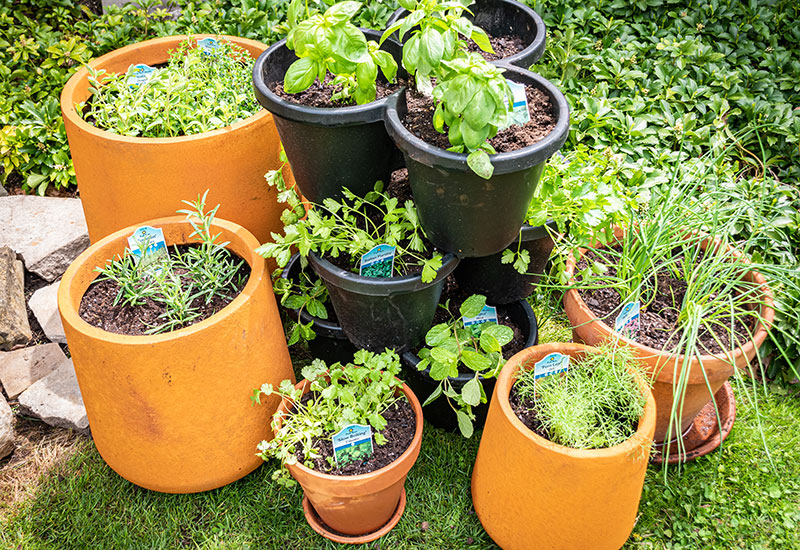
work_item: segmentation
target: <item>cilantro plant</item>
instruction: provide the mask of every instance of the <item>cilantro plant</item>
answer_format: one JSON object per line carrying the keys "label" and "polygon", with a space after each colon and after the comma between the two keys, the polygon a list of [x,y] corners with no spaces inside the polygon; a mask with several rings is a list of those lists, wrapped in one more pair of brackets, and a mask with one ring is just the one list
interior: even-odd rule
{"label": "cilantro plant", "polygon": [[397,65],[390,53],[379,49],[377,42],[367,40],[363,33],[350,21],[361,8],[363,3],[350,0],[333,4],[323,13],[309,6],[306,0],[292,0],[287,13],[287,47],[295,52],[299,59],[290,66],[284,77],[284,90],[291,94],[305,91],[317,80],[324,85],[328,72],[334,76],[330,86],[338,90],[332,95],[332,101],[346,101],[352,98],[360,105],[376,100],[376,81],[379,67],[387,81],[393,82],[397,72]]}
{"label": "cilantro plant", "polygon": [[[258,446],[259,456],[265,460],[276,458],[281,462],[280,468],[273,473],[273,479],[286,486],[295,485],[285,466],[298,463],[297,453],[301,454],[300,462],[312,470],[315,466],[313,460],[321,456],[319,450],[313,444],[315,439],[329,439],[346,426],[352,424],[370,425],[373,430],[374,443],[379,446],[386,444],[386,438],[381,432],[388,425],[382,413],[398,401],[406,398],[401,392],[402,382],[396,378],[400,371],[399,357],[392,349],[379,354],[360,349],[354,355],[353,362],[345,365],[336,362],[328,367],[323,361],[316,359],[301,371],[302,377],[310,382],[307,400],[303,400],[301,390],[296,388],[290,380],[284,380],[277,389],[270,384],[265,384],[255,390],[251,398],[254,403],[260,403],[261,396],[277,395],[291,402],[290,410],[276,413],[272,422],[274,437],[271,441],[262,441]],[[335,458],[328,456],[327,461],[332,470],[335,466]]]}
{"label": "cilantro plant", "polygon": [[408,200],[401,206],[397,200],[382,192],[383,182],[377,182],[374,189],[364,197],[358,197],[345,188],[343,200],[337,201],[329,198],[305,212],[303,204],[294,189],[287,188],[280,170],[267,173],[267,182],[278,189],[278,200],[288,205],[281,218],[285,224],[283,235],[271,234],[273,241],[264,244],[255,251],[266,258],[274,258],[280,267],[285,267],[295,250],[299,251],[304,267],[309,253],[336,258],[343,254],[348,255],[352,272],[358,273],[360,257],[382,243],[396,247],[394,264],[396,272],[405,273],[412,263],[422,267],[421,278],[423,282],[432,282],[442,264],[442,254],[433,253],[426,241],[413,201]]}
{"label": "cilantro plant", "polygon": [[91,98],[88,104],[77,106],[84,118],[100,128],[122,135],[144,137],[170,137],[196,134],[221,128],[245,119],[256,113],[260,108],[252,92],[251,74],[254,61],[246,50],[224,39],[218,39],[218,48],[206,50],[198,46],[191,37],[171,53],[168,66],[155,71],[147,82],[137,86],[129,84],[130,73],[108,74],[103,69],[95,70],[88,66]]}
{"label": "cilantro plant", "polygon": [[[513,329],[490,321],[465,327],[463,317],[475,317],[480,313],[486,302],[485,296],[473,295],[466,299],[459,308],[461,317],[433,326],[426,335],[425,342],[427,346],[418,352],[420,360],[416,368],[421,371],[430,368],[430,377],[440,383],[426,400],[424,405],[431,403],[443,394],[455,412],[460,431],[464,437],[469,438],[473,432],[473,422],[475,418],[471,408],[487,401],[487,397],[479,378],[495,378],[505,363],[502,354],[502,347],[513,339]],[[451,378],[459,375],[462,368],[475,374],[458,392],[453,386]]]}

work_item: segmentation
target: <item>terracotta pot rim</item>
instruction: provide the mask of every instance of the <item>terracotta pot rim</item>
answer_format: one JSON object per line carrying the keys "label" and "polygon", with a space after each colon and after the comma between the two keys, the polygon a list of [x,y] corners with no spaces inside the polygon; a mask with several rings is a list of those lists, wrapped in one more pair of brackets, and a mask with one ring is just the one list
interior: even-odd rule
{"label": "terracotta pot rim", "polygon": [[[738,363],[739,359],[752,351],[755,346],[756,350],[766,339],[768,330],[772,325],[774,319],[773,294],[764,277],[757,271],[751,269],[750,273],[757,284],[762,287],[764,299],[764,312],[763,319],[758,321],[758,326],[751,340],[734,350],[733,357],[729,355],[705,354],[692,358],[692,364],[702,362],[705,368],[714,369],[714,362],[722,361],[726,364],[731,361],[734,365]],[[643,350],[643,355],[668,359],[675,358],[682,364],[685,356],[656,349],[637,342],[612,329],[609,325],[597,317],[581,297],[577,289],[571,288],[564,293],[564,301],[571,301],[592,320],[584,325],[597,325],[596,330],[606,336],[613,334],[622,342],[632,347]],[[574,272],[577,262],[570,254],[567,258],[566,272],[571,286],[575,284]],[[728,244],[727,248],[735,256],[745,263],[750,263],[743,253]],[[615,236],[624,235],[625,229],[618,226],[614,228]],[[580,248],[578,261],[587,252],[588,248]],[[661,379],[664,369],[660,368],[657,378]],[[719,243],[719,237],[713,237],[714,242]],[[704,245],[708,242],[709,236],[703,241]],[[667,373],[667,377],[672,379],[671,373]]]}
{"label": "terracotta pot rim", "polygon": [[[393,473],[399,469],[405,470],[401,473],[406,476],[407,470],[401,465],[407,461],[409,456],[418,452],[421,444],[423,425],[423,415],[420,403],[413,392],[407,384],[403,383],[402,390],[411,405],[416,417],[416,427],[414,435],[409,445],[399,457],[389,464],[377,470],[363,474],[353,475],[336,475],[326,474],[309,468],[298,462],[293,465],[286,465],[291,474],[293,468],[306,475],[315,477],[325,482],[354,482],[367,481]],[[295,384],[296,389],[301,389],[304,395],[310,383],[307,379]],[[285,411],[290,401],[283,398],[275,414]]]}
{"label": "terracotta pot rim", "polygon": [[533,432],[520,420],[511,408],[509,397],[511,389],[516,380],[517,371],[530,356],[540,353],[544,355],[556,352],[598,352],[597,348],[581,344],[556,342],[529,347],[519,352],[509,359],[502,369],[497,381],[494,398],[510,424],[524,435],[530,443],[568,458],[592,460],[608,458],[635,453],[637,448],[644,445],[652,439],[646,435],[653,432],[656,419],[656,407],[654,398],[646,383],[637,375],[637,381],[643,393],[646,393],[646,404],[635,433],[625,441],[611,447],[596,449],[576,449],[555,443]]}
{"label": "terracotta pot rim", "polygon": [[[88,74],[87,67],[82,67],[70,77],[62,91],[60,101],[62,116],[81,130],[101,139],[130,144],[175,144],[217,137],[239,129],[259,123],[264,119],[270,121],[273,115],[263,107],[256,113],[245,119],[221,128],[196,134],[173,137],[145,137],[120,135],[97,127],[84,120],[76,111],[74,96],[79,92],[78,85]],[[118,58],[134,57],[142,46],[148,46],[164,44],[165,48],[175,47],[181,42],[189,38],[223,38],[240,46],[248,45],[254,48],[259,48],[262,52],[269,47],[265,44],[254,40],[228,35],[204,34],[186,34],[156,38],[128,45],[110,52],[90,61],[88,65],[95,69],[100,68],[110,61]],[[133,58],[132,63],[138,61]]]}
{"label": "terracotta pot rim", "polygon": [[[233,222],[217,218],[213,219],[212,228],[219,230],[226,230],[231,233],[230,237],[239,239],[249,254],[242,258],[250,267],[251,272],[245,285],[237,297],[218,312],[203,320],[186,327],[160,334],[150,335],[128,335],[109,332],[88,323],[79,315],[79,304],[74,304],[70,297],[70,290],[79,272],[97,267],[88,262],[97,250],[108,246],[112,243],[125,239],[133,233],[135,229],[144,225],[159,227],[174,225],[184,225],[191,227],[184,216],[171,216],[146,221],[119,230],[94,243],[77,257],[64,273],[57,292],[58,308],[64,322],[87,337],[123,345],[152,345],[179,339],[201,331],[234,315],[256,293],[260,281],[265,275],[266,269],[264,260],[254,252],[259,245],[257,239],[243,227]],[[85,290],[79,298],[84,298]],[[167,243],[171,246],[176,243]]]}

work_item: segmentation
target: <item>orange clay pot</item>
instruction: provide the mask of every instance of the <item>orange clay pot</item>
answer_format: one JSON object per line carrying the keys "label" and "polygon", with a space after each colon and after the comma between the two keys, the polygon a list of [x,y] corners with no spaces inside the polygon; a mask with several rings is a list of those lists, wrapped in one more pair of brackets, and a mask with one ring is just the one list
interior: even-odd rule
{"label": "orange clay pot", "polygon": [[[638,343],[615,331],[592,312],[580,296],[577,289],[569,289],[563,299],[566,313],[573,328],[573,340],[595,346],[613,335],[620,341],[632,347],[653,378],[653,392],[657,405],[657,415],[655,435],[656,442],[663,442],[667,436],[673,404],[673,383],[680,375],[685,355],[661,351]],[[761,315],[764,322],[758,324],[753,340],[735,349],[732,358],[729,353],[722,355],[702,355],[699,361],[696,356],[691,360],[689,376],[681,413],[681,430],[679,435],[673,425],[670,437],[675,440],[689,429],[695,417],[734,372],[733,365],[744,369],[754,357],[766,338],[774,317],[772,293],[763,276],[752,270],[745,277],[746,281],[758,283],[763,289],[763,303]],[[566,272],[571,284],[575,284],[574,276],[576,261],[570,254],[567,261]],[[749,262],[741,253],[728,247],[742,262]],[[624,236],[624,229],[618,227],[614,233],[618,239]],[[703,249],[713,241],[709,238],[702,242]],[[581,257],[587,250],[581,249]],[[706,382],[707,376],[710,392]]]}
{"label": "orange clay pot", "polygon": [[[279,158],[280,142],[271,114],[263,109],[253,116],[224,128],[194,135],[169,138],[126,137],[97,128],[80,117],[74,105],[90,98],[87,68],[81,68],[68,81],[61,94],[61,108],[91,243],[119,229],[151,219],[171,215],[184,206],[181,200],[193,200],[209,188],[208,205],[220,204],[218,216],[242,225],[261,242],[268,241],[271,232],[280,232],[283,226],[279,218],[283,207],[276,202],[277,191],[265,184],[264,174],[281,166]],[[167,62],[169,51],[175,49],[188,36],[173,36],[145,41],[116,50],[92,61],[89,66],[112,73],[125,73],[131,64],[142,63],[152,65]],[[255,58],[268,47],[263,43],[225,35],[225,38],[244,48]],[[287,165],[285,176],[288,184],[293,182]]]}
{"label": "orange clay pot", "polygon": [[624,544],[633,528],[644,481],[655,423],[655,402],[645,383],[639,379],[642,392],[647,394],[647,403],[636,433],[627,441],[610,448],[586,450],[573,449],[556,444],[530,431],[518,418],[509,405],[509,394],[520,368],[533,368],[534,363],[550,353],[557,352],[575,357],[597,350],[579,344],[567,343],[552,343],[527,348],[509,359],[498,377],[472,476],[472,495],[475,510],[484,528],[493,540],[505,550],[554,549],[618,549]]}
{"label": "orange clay pot", "polygon": [[[265,261],[253,252],[258,243],[253,235],[234,223],[218,219],[213,222],[212,234],[221,233],[220,240],[249,264],[252,272],[242,292],[226,307],[209,318],[173,332],[144,336],[130,336],[106,332],[83,321],[78,314],[80,302],[90,283],[99,275],[93,270],[123,251],[135,227],[125,228],[93,244],[76,259],[64,274],[58,292],[58,305],[96,447],[105,461],[122,477],[145,488],[170,493],[198,492],[222,486],[247,475],[263,462],[253,451],[261,440],[273,437],[268,424],[280,401],[277,396],[253,408],[249,395],[266,381],[275,384],[294,375]],[[168,245],[195,242],[190,224],[181,217],[154,219],[147,224],[162,228]]]}
{"label": "orange clay pot", "polygon": [[[366,474],[350,476],[336,476],[317,472],[299,463],[287,466],[290,473],[303,489],[305,495],[321,520],[330,528],[345,535],[356,536],[374,533],[391,521],[399,520],[396,516],[403,493],[406,477],[419,455],[423,425],[423,415],[420,403],[409,387],[404,383],[402,390],[412,407],[416,417],[416,430],[410,445],[398,459],[385,467]],[[290,400],[283,400],[278,409],[278,413],[286,413],[291,406]],[[311,382],[304,380],[295,386],[306,393]],[[347,541],[344,537],[334,538],[327,532],[325,536],[341,542]],[[306,510],[306,518],[315,530],[315,523]],[[364,542],[373,540],[378,536],[359,539],[353,542]]]}

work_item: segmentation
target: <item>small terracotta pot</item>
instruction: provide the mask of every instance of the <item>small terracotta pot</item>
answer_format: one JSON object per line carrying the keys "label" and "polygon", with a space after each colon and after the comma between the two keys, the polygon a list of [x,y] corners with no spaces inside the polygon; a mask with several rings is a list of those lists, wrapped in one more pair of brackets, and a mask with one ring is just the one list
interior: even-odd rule
{"label": "small terracotta pot", "polygon": [[[564,295],[563,301],[567,315],[573,328],[573,340],[594,346],[614,335],[621,342],[632,347],[653,378],[653,392],[657,405],[655,440],[662,443],[667,436],[673,403],[674,381],[679,378],[684,360],[684,355],[658,350],[638,343],[622,335],[597,318],[580,296],[578,290],[570,289]],[[671,438],[675,439],[686,432],[699,412],[734,372],[734,366],[745,368],[754,357],[766,338],[774,317],[772,293],[762,275],[752,270],[745,277],[746,281],[758,283],[763,289],[762,323],[758,325],[752,341],[735,349],[732,357],[727,353],[723,355],[704,355],[692,358],[688,383],[682,405],[680,434],[673,425]],[[575,284],[574,274],[577,261],[570,255],[567,261],[566,272],[571,284]],[[749,262],[740,252],[728,247],[739,260]],[[625,235],[624,229],[615,228],[615,237],[619,239]],[[703,249],[712,242],[720,242],[709,238],[702,242]],[[580,257],[584,255],[587,249],[580,249]]]}
{"label": "small terracotta pot", "polygon": [[[236,223],[215,219],[211,233],[221,233],[221,241],[230,241],[228,248],[244,259],[252,270],[243,291],[225,308],[203,321],[175,331],[156,335],[133,336],[111,333],[88,324],[78,315],[81,299],[98,274],[94,269],[123,251],[136,226],[123,229],[95,243],[82,253],[65,272],[58,290],[58,305],[94,440],[101,457],[122,477],[142,487],[162,492],[187,493],[213,489],[243,477],[263,462],[253,451],[261,440],[273,437],[268,424],[279,403],[278,396],[264,401],[261,406],[253,407],[248,396],[265,382],[276,384],[294,376],[280,318],[265,263],[253,250],[259,245],[255,237]],[[191,225],[181,217],[150,220],[149,225],[162,228],[168,245],[194,242]]]}
{"label": "small terracotta pot", "polygon": [[539,436],[527,428],[514,413],[509,402],[509,395],[520,368],[532,368],[534,363],[550,353],[559,352],[575,358],[598,350],[580,344],[552,343],[527,348],[509,359],[498,378],[472,475],[472,494],[475,510],[484,528],[493,540],[505,550],[552,549],[618,549],[624,544],[633,528],[644,481],[655,423],[655,402],[644,381],[639,380],[640,387],[647,396],[647,403],[635,434],[625,442],[609,448],[581,450],[561,446]]}
{"label": "small terracotta pot", "polygon": [[[423,425],[423,416],[419,400],[405,383],[401,389],[412,406],[416,419],[416,430],[410,445],[397,460],[378,470],[365,474],[350,476],[339,476],[324,474],[308,468],[301,464],[287,465],[290,474],[297,480],[320,519],[330,528],[345,535],[356,536],[373,533],[388,523],[396,515],[407,475],[417,458],[420,450]],[[282,400],[277,413],[285,413],[293,406],[289,400]],[[308,380],[298,383],[296,387],[306,393],[310,384]],[[312,526],[316,523],[307,512],[306,517]]]}
{"label": "small terracotta pot", "polygon": [[[279,158],[280,142],[271,114],[264,109],[244,120],[220,129],[193,135],[170,138],[147,138],[122,136],[96,127],[82,119],[74,106],[90,98],[87,68],[80,68],[69,80],[61,93],[61,107],[90,238],[92,242],[122,228],[150,219],[171,215],[184,206],[181,200],[193,200],[209,188],[208,202],[212,206],[220,204],[218,216],[242,225],[263,242],[269,240],[271,232],[279,232],[283,226],[279,218],[284,206],[276,202],[277,191],[265,184],[264,173],[281,167]],[[167,62],[169,55],[188,36],[171,36],[137,43],[111,52],[92,61],[89,66],[112,73],[125,73],[132,63],[153,65]],[[268,47],[263,43],[225,35],[225,38],[244,48],[255,58]],[[287,184],[294,181],[286,169]]]}

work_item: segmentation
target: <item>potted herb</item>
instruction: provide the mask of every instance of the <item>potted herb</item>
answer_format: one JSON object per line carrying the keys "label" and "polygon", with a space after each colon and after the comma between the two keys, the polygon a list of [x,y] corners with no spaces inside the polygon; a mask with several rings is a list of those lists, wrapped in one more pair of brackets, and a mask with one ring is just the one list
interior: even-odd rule
{"label": "potted herb", "polygon": [[452,280],[448,280],[448,289],[443,295],[437,322],[426,334],[425,345],[415,352],[405,352],[402,357],[406,381],[416,393],[424,397],[423,410],[426,420],[435,427],[451,431],[458,429],[465,438],[471,437],[474,429],[482,427],[488,410],[488,401],[493,391],[496,377],[506,360],[517,352],[538,342],[537,320],[529,304],[521,301],[499,307],[495,311],[485,308],[486,298],[480,295],[465,296]]}
{"label": "potted herb", "polygon": [[[308,263],[325,284],[336,315],[347,337],[356,347],[376,351],[391,348],[400,353],[419,343],[428,329],[434,316],[444,281],[459,262],[453,254],[443,256],[428,243],[417,218],[416,208],[410,198],[403,201],[383,191],[382,181],[362,199],[343,188],[344,199],[337,201],[330,198],[308,210],[307,214],[297,194],[286,186],[279,173],[267,180],[279,188],[281,197],[289,206],[283,216],[285,226],[283,235],[273,234],[273,242],[266,243],[256,251],[267,258],[274,258],[281,268],[288,263],[294,250],[299,251],[301,265]],[[385,268],[384,273],[371,273],[365,269],[368,254],[384,247],[392,254],[373,266]]]}
{"label": "potted herb", "polygon": [[[459,7],[463,7],[466,14],[460,26],[466,30],[475,26],[484,30],[490,43],[492,52],[486,52],[482,54],[487,60],[501,64],[514,65],[526,69],[539,60],[545,49],[546,33],[546,26],[536,11],[522,3],[511,0],[480,0],[472,3],[459,2]],[[387,32],[401,31],[401,21],[413,22],[416,17],[413,13],[422,10],[436,10],[437,14],[455,9],[448,7],[449,2],[426,2],[411,0],[402,0],[400,6],[389,19],[387,23]],[[473,40],[468,46],[472,52],[480,48]]]}
{"label": "potted herb", "polygon": [[509,360],[498,377],[472,475],[472,497],[476,513],[486,531],[496,543],[506,549],[549,548],[583,548],[616,549],[622,547],[634,526],[648,462],[656,415],[656,405],[644,378],[637,371],[637,363],[632,353],[610,344],[600,349],[569,343],[553,343],[527,348]]}
{"label": "potted herb", "polygon": [[371,190],[375,181],[386,180],[400,158],[383,125],[383,113],[388,95],[397,91],[392,85],[397,75],[400,46],[390,40],[378,47],[379,32],[359,29],[350,22],[363,3],[352,1],[337,2],[321,13],[302,0],[292,0],[287,16],[288,38],[275,44],[259,57],[253,70],[253,81],[258,101],[273,114],[287,155],[302,193],[311,201],[320,203],[326,198],[342,198],[341,187],[348,187],[354,194],[362,196]]}
{"label": "potted herb", "polygon": [[[120,230],[91,245],[67,268],[58,290],[58,305],[95,444],[103,459],[122,477],[140,486],[157,491],[183,493],[209,490],[243,477],[261,463],[251,452],[259,440],[272,437],[266,423],[279,404],[276,397],[255,414],[241,397],[266,379],[275,383],[294,375],[264,260],[254,252],[259,242],[243,227],[214,217],[216,208],[206,213],[204,196],[185,217],[161,218]],[[149,227],[154,238],[138,238]]]}
{"label": "potted herb", "polygon": [[[380,354],[359,350],[351,362],[344,365],[336,363],[328,367],[319,359],[301,370],[304,380],[295,386],[292,380],[284,380],[278,388],[266,383],[254,392],[253,400],[259,401],[261,396],[279,395],[283,400],[273,418],[272,427],[275,437],[258,445],[259,455],[265,460],[277,458],[281,466],[272,476],[283,483],[292,483],[291,475],[303,488],[306,519],[315,531],[336,542],[363,543],[377,539],[395,526],[405,507],[404,479],[419,455],[422,433],[422,414],[419,402],[411,390],[396,377],[400,371],[399,356],[388,350]],[[349,433],[361,434],[348,440],[341,439]]]}
{"label": "potted herb", "polygon": [[[61,108],[91,242],[137,222],[173,214],[183,198],[201,194],[206,189],[212,189],[211,199],[221,204],[220,215],[244,226],[262,242],[281,226],[274,192],[263,185],[263,173],[279,167],[279,139],[270,113],[260,109],[252,99],[248,79],[254,58],[267,48],[263,43],[229,36],[199,35],[188,39],[184,36],[159,38],[130,45],[98,58],[73,74],[61,93]],[[154,72],[150,83],[126,85],[139,64],[153,67],[168,64]]]}
{"label": "potted herb", "polygon": [[531,294],[544,271],[558,235],[563,235],[564,245],[572,248],[607,242],[613,236],[613,226],[627,222],[629,210],[637,208],[637,199],[629,194],[628,173],[639,174],[637,167],[606,151],[591,151],[581,145],[566,156],[558,155],[552,157],[528,207],[527,215],[516,242],[502,252],[482,258],[469,258],[462,260],[454,273],[459,285],[465,292],[484,294],[491,305],[508,303],[525,298]]}

